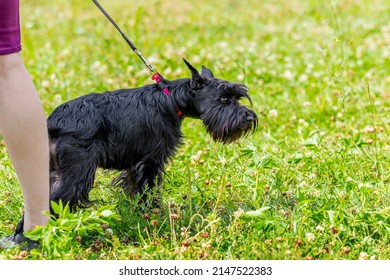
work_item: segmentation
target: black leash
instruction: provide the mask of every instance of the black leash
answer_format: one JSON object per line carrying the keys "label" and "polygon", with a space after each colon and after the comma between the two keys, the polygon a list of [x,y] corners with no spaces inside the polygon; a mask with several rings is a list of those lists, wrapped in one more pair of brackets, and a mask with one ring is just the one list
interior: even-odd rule
{"label": "black leash", "polygon": [[[153,66],[150,65],[142,55],[140,51],[136,48],[135,44],[128,38],[111,17],[104,9],[97,0],[92,0],[93,2],[106,17],[114,26],[120,33],[125,40],[131,48],[137,55],[142,61],[145,65],[150,71],[152,76],[152,80],[156,81],[156,82],[167,96],[171,95],[168,88],[164,87],[160,84],[163,80],[163,78]],[[179,117],[183,118],[183,113],[177,108],[176,110]]]}
{"label": "black leash", "polygon": [[104,9],[97,0],[92,0],[94,3],[99,9],[113,25],[120,33],[125,40],[131,48],[143,62],[145,65],[150,71],[153,76],[156,72],[157,73],[156,69],[152,66],[146,60],[142,55],[135,45],[126,35],[119,27],[116,23],[111,17]]}

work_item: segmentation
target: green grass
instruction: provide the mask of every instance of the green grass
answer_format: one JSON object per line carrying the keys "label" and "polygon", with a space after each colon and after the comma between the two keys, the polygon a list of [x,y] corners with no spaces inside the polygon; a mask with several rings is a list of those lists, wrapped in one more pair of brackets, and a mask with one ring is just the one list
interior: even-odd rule
{"label": "green grass", "polygon": [[[168,166],[162,190],[162,207],[152,210],[149,204],[139,204],[137,198],[129,198],[119,189],[108,188],[108,184],[115,174],[99,171],[92,196],[98,200],[94,206],[73,214],[59,207],[61,218],[34,236],[41,236],[44,246],[27,254],[19,249],[0,251],[0,259],[310,259],[390,259],[390,134],[390,3],[384,0],[367,1],[257,1],[253,0],[233,1],[101,1],[102,4],[148,59],[167,78],[189,77],[189,73],[182,61],[183,56],[199,69],[202,64],[212,69],[216,76],[248,85],[260,125],[255,135],[227,147],[214,142],[206,134],[200,121],[188,119],[184,120],[185,143]],[[62,102],[90,92],[138,86],[151,82],[148,72],[116,31],[90,1],[61,0],[55,1],[22,2],[23,56],[39,91],[47,115]],[[5,148],[1,141],[0,152],[0,236],[11,233],[22,212],[22,195]]]}

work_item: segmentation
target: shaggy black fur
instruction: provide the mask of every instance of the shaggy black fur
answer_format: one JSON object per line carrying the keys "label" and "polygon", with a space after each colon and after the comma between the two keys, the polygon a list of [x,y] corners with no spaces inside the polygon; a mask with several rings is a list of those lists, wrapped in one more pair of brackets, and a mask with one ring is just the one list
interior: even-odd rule
{"label": "shaggy black fur", "polygon": [[[202,120],[207,130],[214,140],[229,143],[251,133],[256,129],[258,120],[253,110],[239,103],[239,99],[246,98],[251,102],[246,86],[215,78],[212,72],[203,65],[201,74],[185,60],[185,62],[192,74],[191,78],[169,81],[163,79],[161,85],[153,84],[133,89],[123,89],[101,94],[93,93],[80,97],[63,104],[55,109],[48,119],[51,157],[51,200],[69,203],[72,210],[89,204],[89,193],[93,185],[97,167],[111,169],[124,170],[115,182],[120,184],[130,193],[141,193],[145,190],[161,183],[165,164],[173,156],[183,137],[180,129],[184,117],[198,118]],[[161,87],[168,87],[171,96],[164,94]],[[184,115],[179,117],[177,110],[181,111]]]}

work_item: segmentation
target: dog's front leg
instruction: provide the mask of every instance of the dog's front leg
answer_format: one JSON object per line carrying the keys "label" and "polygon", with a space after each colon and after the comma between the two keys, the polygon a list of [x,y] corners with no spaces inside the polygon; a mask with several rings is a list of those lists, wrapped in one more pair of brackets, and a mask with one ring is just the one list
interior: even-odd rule
{"label": "dog's front leg", "polygon": [[[164,166],[153,159],[152,161],[141,161],[137,163],[134,167],[120,173],[120,175],[113,180],[112,184],[122,187],[125,192],[130,195],[141,194],[142,200],[146,200],[147,196],[147,191],[161,185],[162,181],[162,177],[163,171]],[[152,202],[157,205],[159,203]],[[160,199],[156,199],[157,202]]]}

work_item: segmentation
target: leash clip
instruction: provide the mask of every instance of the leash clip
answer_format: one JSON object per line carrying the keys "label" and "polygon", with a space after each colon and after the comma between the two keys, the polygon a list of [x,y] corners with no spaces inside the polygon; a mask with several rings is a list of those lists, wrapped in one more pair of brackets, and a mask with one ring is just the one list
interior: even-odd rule
{"label": "leash clip", "polygon": [[157,81],[155,82],[159,84],[161,81],[161,76],[157,71],[153,71],[155,72],[152,72],[152,80]]}
{"label": "leash clip", "polygon": [[[162,76],[156,71],[155,72],[152,76],[152,80],[156,81],[157,84],[160,84],[162,80]],[[162,88],[163,92],[168,96],[170,96],[171,95],[167,87],[163,87],[165,88]]]}

